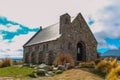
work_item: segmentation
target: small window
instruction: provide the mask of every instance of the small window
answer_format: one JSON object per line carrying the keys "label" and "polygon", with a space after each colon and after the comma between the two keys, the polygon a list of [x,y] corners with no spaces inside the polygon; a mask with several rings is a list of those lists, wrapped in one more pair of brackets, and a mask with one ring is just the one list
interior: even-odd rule
{"label": "small window", "polygon": [[36,52],[38,49],[39,51],[39,46],[37,44],[35,47]]}
{"label": "small window", "polygon": [[43,51],[45,51],[45,43],[43,46]]}
{"label": "small window", "polygon": [[48,51],[48,44],[46,44],[46,51]]}
{"label": "small window", "polygon": [[43,51],[48,51],[48,44],[44,44],[43,47]]}
{"label": "small window", "polygon": [[29,51],[31,52],[32,51],[32,47],[29,47]]}
{"label": "small window", "polygon": [[72,43],[69,42],[68,45],[68,49],[72,49]]}

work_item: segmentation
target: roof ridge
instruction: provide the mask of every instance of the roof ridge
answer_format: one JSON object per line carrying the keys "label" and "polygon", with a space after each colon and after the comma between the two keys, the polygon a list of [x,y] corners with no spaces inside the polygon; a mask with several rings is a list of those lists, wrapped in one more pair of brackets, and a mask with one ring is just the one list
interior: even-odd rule
{"label": "roof ridge", "polygon": [[41,30],[43,30],[49,27],[51,27],[60,23],[58,22],[55,23],[46,27]]}

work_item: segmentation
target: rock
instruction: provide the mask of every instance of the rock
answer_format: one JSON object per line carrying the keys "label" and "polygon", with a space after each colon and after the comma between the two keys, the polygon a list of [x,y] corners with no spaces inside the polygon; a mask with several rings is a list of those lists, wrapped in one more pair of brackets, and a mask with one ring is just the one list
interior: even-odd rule
{"label": "rock", "polygon": [[63,65],[58,65],[58,70],[66,70],[66,67]]}
{"label": "rock", "polygon": [[55,75],[53,71],[48,71],[47,74],[51,76],[54,76]]}
{"label": "rock", "polygon": [[42,69],[39,69],[36,71],[37,75],[41,76],[45,76],[46,70]]}
{"label": "rock", "polygon": [[37,70],[37,67],[34,67],[35,70]]}
{"label": "rock", "polygon": [[45,64],[40,64],[38,67],[38,69],[44,69],[48,71],[52,69],[49,68],[51,67]]}
{"label": "rock", "polygon": [[45,75],[46,77],[50,77],[51,75],[50,76],[47,72]]}
{"label": "rock", "polygon": [[69,69],[73,68],[73,67],[70,63],[66,63],[65,66],[66,70]]}
{"label": "rock", "polygon": [[60,74],[63,73],[63,70],[58,70],[54,73],[56,74]]}
{"label": "rock", "polygon": [[25,63],[24,62],[23,66],[29,66],[29,64]]}
{"label": "rock", "polygon": [[35,65],[30,65],[30,68],[35,68],[37,66]]}
{"label": "rock", "polygon": [[82,68],[79,66],[75,66],[75,70],[76,69]]}
{"label": "rock", "polygon": [[38,77],[37,73],[34,72],[29,75],[29,76],[33,78],[37,78]]}
{"label": "rock", "polygon": [[58,70],[58,67],[54,67],[53,70],[54,71]]}

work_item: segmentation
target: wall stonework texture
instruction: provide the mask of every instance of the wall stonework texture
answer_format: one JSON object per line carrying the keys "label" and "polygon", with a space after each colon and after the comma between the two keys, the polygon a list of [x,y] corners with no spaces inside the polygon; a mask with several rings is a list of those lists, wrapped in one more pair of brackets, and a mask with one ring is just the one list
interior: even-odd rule
{"label": "wall stonework texture", "polygon": [[71,17],[67,13],[65,14],[60,16],[60,24],[59,22],[60,32],[61,36],[55,40],[45,42],[32,45],[28,46],[25,46],[24,44],[24,59],[25,63],[42,64],[40,63],[52,64],[54,60],[58,55],[59,52],[66,53],[68,53],[72,55],[75,62],[80,60],[76,59],[80,57],[77,56],[77,53],[79,56],[78,51],[78,46],[76,45],[80,44],[82,48],[81,57],[80,61],[88,61],[97,59],[97,56],[98,54],[96,50],[97,46],[97,42],[94,36],[88,26],[81,14],[79,13],[75,19],[71,22]]}

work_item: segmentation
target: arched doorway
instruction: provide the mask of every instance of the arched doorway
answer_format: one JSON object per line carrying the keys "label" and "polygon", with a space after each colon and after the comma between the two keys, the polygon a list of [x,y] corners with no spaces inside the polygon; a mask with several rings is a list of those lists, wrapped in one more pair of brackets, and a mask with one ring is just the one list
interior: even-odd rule
{"label": "arched doorway", "polygon": [[86,59],[86,55],[85,46],[84,42],[79,42],[77,45],[77,61],[85,61]]}

